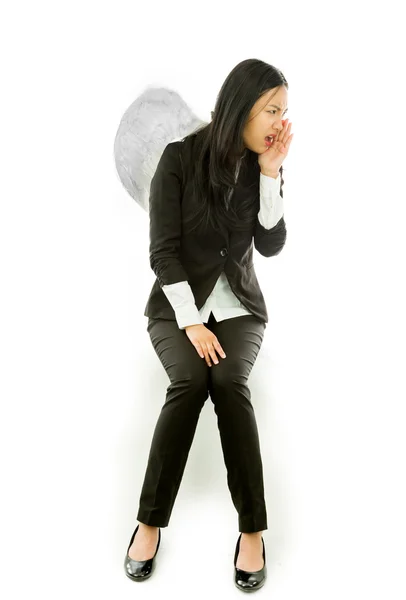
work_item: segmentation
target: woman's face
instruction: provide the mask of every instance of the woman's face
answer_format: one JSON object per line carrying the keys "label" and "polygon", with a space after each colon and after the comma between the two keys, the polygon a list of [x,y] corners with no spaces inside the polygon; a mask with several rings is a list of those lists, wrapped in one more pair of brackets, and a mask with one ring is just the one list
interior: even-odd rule
{"label": "woman's face", "polygon": [[269,90],[262,95],[253,106],[243,132],[244,145],[257,154],[261,154],[267,150],[270,144],[266,144],[265,137],[269,135],[276,136],[283,127],[282,118],[285,118],[287,107],[287,89],[283,86]]}

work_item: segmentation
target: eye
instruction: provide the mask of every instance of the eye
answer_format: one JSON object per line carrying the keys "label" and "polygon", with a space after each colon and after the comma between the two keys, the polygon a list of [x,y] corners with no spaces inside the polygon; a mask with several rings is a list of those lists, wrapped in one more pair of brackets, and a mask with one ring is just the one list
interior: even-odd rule
{"label": "eye", "polygon": [[[277,110],[273,110],[269,111],[266,112],[273,114],[277,112]],[[283,116],[286,116],[287,112],[286,110],[285,113],[284,112]]]}

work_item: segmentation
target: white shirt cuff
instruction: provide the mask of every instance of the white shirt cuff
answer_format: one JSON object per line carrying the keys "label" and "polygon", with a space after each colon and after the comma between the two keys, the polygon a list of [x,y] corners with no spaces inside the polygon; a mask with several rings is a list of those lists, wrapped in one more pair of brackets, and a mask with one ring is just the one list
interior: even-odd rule
{"label": "white shirt cuff", "polygon": [[260,173],[260,209],[258,213],[258,219],[262,226],[267,229],[270,229],[277,224],[284,214],[284,205],[282,196],[280,194],[281,177],[279,172],[277,179]]}
{"label": "white shirt cuff", "polygon": [[194,296],[188,281],[175,282],[177,283],[162,286],[162,289],[174,310],[177,323],[179,328],[183,329],[187,326],[203,323],[196,305]]}

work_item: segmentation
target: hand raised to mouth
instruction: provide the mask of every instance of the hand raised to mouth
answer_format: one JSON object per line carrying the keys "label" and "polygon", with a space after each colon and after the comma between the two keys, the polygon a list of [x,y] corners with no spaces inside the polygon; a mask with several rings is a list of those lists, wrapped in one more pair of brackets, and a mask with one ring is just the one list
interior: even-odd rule
{"label": "hand raised to mouth", "polygon": [[294,133],[291,133],[291,123],[288,124],[289,119],[283,120],[283,129],[278,134],[266,151],[258,155],[258,161],[262,173],[277,176],[280,168],[288,153]]}

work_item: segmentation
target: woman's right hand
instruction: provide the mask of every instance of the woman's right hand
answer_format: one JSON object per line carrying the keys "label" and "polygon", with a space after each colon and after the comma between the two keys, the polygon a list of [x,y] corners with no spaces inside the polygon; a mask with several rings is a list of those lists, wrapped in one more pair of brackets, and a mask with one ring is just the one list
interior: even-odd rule
{"label": "woman's right hand", "polygon": [[202,324],[198,324],[185,327],[186,334],[197,351],[200,357],[205,359],[209,367],[212,366],[210,359],[210,356],[214,363],[218,364],[219,362],[215,352],[215,349],[223,359],[226,355],[213,332]]}

